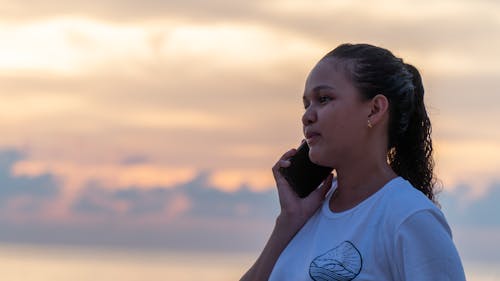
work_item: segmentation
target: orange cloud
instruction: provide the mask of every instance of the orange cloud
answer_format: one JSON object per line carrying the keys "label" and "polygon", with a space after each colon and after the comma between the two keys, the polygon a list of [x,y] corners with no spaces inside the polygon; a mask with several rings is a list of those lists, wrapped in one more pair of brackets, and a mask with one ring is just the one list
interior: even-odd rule
{"label": "orange cloud", "polygon": [[500,143],[495,141],[479,140],[440,140],[435,143],[436,153],[436,171],[439,178],[442,179],[446,189],[452,189],[461,184],[468,184],[473,187],[472,192],[469,196],[476,198],[485,194],[493,182],[500,180]]}
{"label": "orange cloud", "polygon": [[145,188],[166,187],[185,182],[193,178],[196,174],[195,168],[169,167],[164,167],[156,165],[147,164],[127,165],[97,164],[80,164],[73,162],[56,162],[34,161],[27,160],[16,163],[12,171],[14,176],[34,176],[49,173],[54,175],[61,179],[64,184],[65,188],[74,189],[79,189],[87,184],[94,183],[106,188],[115,188],[113,189],[127,188],[134,186]]}
{"label": "orange cloud", "polygon": [[254,190],[264,190],[274,186],[274,178],[273,180],[271,169],[221,169],[213,172],[209,178],[209,182],[213,185],[220,188],[225,191],[232,192],[230,191],[235,191],[243,185],[247,186]]}

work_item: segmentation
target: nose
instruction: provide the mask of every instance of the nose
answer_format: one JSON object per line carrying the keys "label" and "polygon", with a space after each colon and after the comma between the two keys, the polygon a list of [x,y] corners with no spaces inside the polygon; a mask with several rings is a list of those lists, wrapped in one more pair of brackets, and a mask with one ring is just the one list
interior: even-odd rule
{"label": "nose", "polygon": [[305,111],[302,117],[302,122],[304,126],[310,125],[311,124],[317,121],[317,114],[312,105],[310,105]]}

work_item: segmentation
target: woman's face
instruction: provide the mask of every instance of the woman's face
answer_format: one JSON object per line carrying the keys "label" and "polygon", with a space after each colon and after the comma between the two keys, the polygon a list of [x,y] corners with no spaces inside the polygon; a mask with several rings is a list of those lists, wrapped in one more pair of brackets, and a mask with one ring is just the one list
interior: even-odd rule
{"label": "woman's face", "polygon": [[334,58],[328,58],[320,61],[311,71],[306,81],[303,100],[304,100],[305,111],[302,118],[304,134],[310,149],[309,157],[315,163],[336,168],[345,161],[351,161],[364,155],[363,150],[366,146],[368,128],[367,123],[371,111],[370,103],[362,99],[360,94],[346,74],[344,66],[346,62],[339,62]]}

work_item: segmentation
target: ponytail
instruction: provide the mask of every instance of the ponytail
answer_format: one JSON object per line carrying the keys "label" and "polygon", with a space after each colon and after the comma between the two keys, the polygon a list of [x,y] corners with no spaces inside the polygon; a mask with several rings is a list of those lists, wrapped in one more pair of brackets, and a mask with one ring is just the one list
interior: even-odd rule
{"label": "ponytail", "polygon": [[424,103],[424,89],[421,77],[417,69],[413,66],[409,64],[405,64],[406,69],[412,74],[413,93],[408,93],[413,95],[413,108],[409,117],[406,130],[398,132],[394,137],[395,139],[393,145],[389,150],[388,159],[392,168],[397,174],[406,179],[416,188],[425,194],[431,200],[436,202],[433,189],[436,184],[436,180],[433,173],[434,163],[432,154],[433,150],[431,135],[432,127]]}
{"label": "ponytail", "polygon": [[436,181],[433,173],[434,163],[432,155],[433,150],[431,135],[431,124],[424,105],[424,89],[421,76],[414,66],[404,63],[402,59],[396,57],[388,50],[366,44],[343,44],[328,53],[324,58],[334,57],[344,62],[345,68],[353,82],[364,98],[370,99],[379,94],[383,94],[389,100],[388,157],[388,162],[393,170],[400,176],[407,180],[431,200],[436,203],[434,192]]}

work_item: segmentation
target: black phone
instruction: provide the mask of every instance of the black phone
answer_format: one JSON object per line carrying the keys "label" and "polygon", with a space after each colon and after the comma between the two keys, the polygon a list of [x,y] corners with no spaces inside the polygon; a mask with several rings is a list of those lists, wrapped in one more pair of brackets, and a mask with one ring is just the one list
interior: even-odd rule
{"label": "black phone", "polygon": [[290,159],[291,165],[287,167],[280,168],[280,171],[290,185],[298,195],[302,198],[306,197],[320,185],[328,176],[334,168],[318,165],[312,162],[309,157],[309,147],[305,141],[297,149],[296,154]]}

